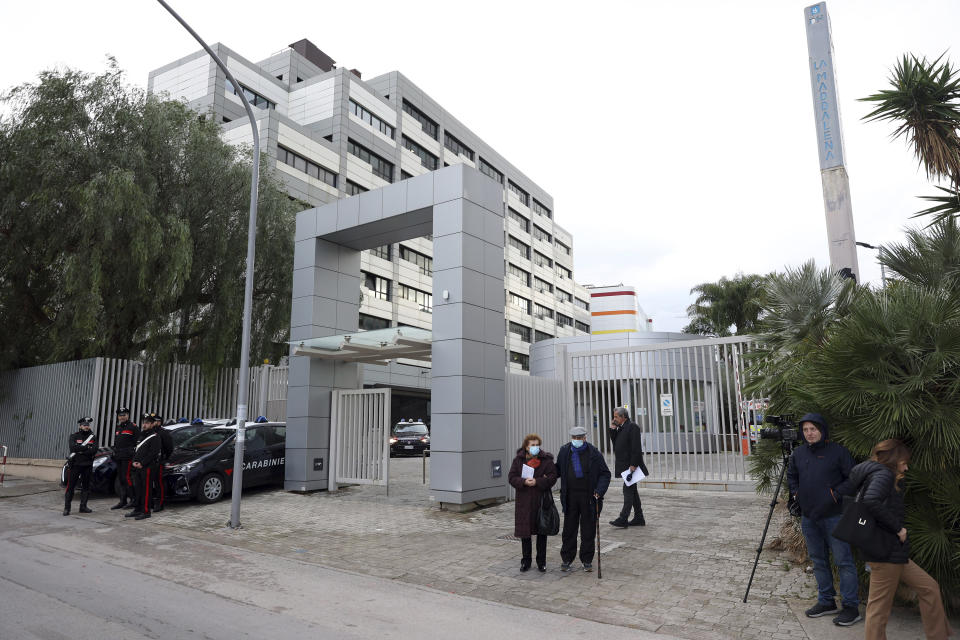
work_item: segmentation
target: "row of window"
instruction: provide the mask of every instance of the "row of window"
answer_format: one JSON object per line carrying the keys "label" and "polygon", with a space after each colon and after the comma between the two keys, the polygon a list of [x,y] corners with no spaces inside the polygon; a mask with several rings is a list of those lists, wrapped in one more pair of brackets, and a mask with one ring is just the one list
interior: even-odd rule
{"label": "row of window", "polygon": [[[550,233],[537,225],[533,225],[533,236],[538,239],[544,242],[554,244],[560,252],[569,256],[571,252],[570,247],[559,240],[554,240]],[[530,233],[531,224],[529,219],[511,207],[508,207],[508,217],[520,226],[526,232]]]}
{"label": "row of window", "polygon": [[348,152],[366,162],[370,164],[375,175],[389,182],[393,182],[394,165],[351,139],[348,139]]}
{"label": "row of window", "polygon": [[473,161],[475,156],[474,151],[472,150],[452,135],[445,131],[444,146],[449,150],[459,155],[463,155]]}
{"label": "row of window", "polygon": [[533,201],[532,210],[536,213],[552,219],[551,211],[544,205],[534,198]]}
{"label": "row of window", "polygon": [[426,275],[432,275],[432,259],[431,257],[411,249],[404,245],[400,245],[400,258],[417,265],[422,273]]}
{"label": "row of window", "polygon": [[423,166],[430,170],[435,170],[438,168],[439,158],[405,135],[402,135],[402,141],[403,147],[418,156]]}
{"label": "row of window", "polygon": [[508,180],[508,189],[515,194],[518,198],[524,205],[529,206],[529,202],[530,198],[529,194],[518,186],[512,181]]}
{"label": "row of window", "polygon": [[535,224],[533,227],[533,236],[537,239],[552,245],[552,235],[545,230]]}
{"label": "row of window", "polygon": [[374,330],[388,328],[390,327],[390,320],[362,313],[359,313],[359,330],[364,331]]}
{"label": "row of window", "polygon": [[523,269],[512,263],[508,263],[508,273],[513,276],[520,280],[525,286],[530,286],[530,273]]}
{"label": "row of window", "polygon": [[524,216],[512,208],[508,207],[508,214],[509,218],[516,222],[525,232],[529,233],[530,229],[530,221]]}
{"label": "row of window", "polygon": [[579,298],[575,298],[574,302],[575,306],[576,306],[584,310],[589,310],[589,303]]}
{"label": "row of window", "polygon": [[[367,272],[362,272],[364,279],[364,286],[370,295],[378,299],[388,301],[392,300],[392,283],[389,279]],[[432,311],[432,294],[398,282],[396,289],[396,294],[398,298],[412,301],[420,305],[423,310]]]}
{"label": "row of window", "polygon": [[392,249],[390,244],[385,244],[370,250],[370,254],[388,261],[392,260]]}
{"label": "row of window", "polygon": [[428,311],[432,311],[432,294],[423,291],[407,285],[400,283],[397,288],[397,294],[400,299],[405,299],[420,304],[421,310]]}
{"label": "row of window", "polygon": [[533,251],[533,262],[537,265],[544,268],[549,269],[553,268],[553,260],[538,251]]}
{"label": "row of window", "polygon": [[529,371],[529,357],[528,355],[512,351],[510,351],[510,362],[520,364],[523,371]]}
{"label": "row of window", "polygon": [[402,110],[419,122],[424,132],[432,138],[438,140],[438,124],[435,122],[414,106],[404,99],[402,103]]}
{"label": "row of window", "polygon": [[225,82],[226,92],[236,95],[243,95],[251,105],[263,109],[275,109],[276,104],[263,96],[242,85],[238,87],[233,84],[228,78]]}
{"label": "row of window", "polygon": [[352,99],[349,100],[350,104],[351,112],[359,118],[381,132],[392,140],[395,134],[395,128],[391,125],[380,118]]}
{"label": "row of window", "polygon": [[391,280],[368,272],[361,272],[364,278],[364,286],[373,297],[379,299],[387,301],[391,300]]}
{"label": "row of window", "polygon": [[504,178],[504,174],[495,168],[481,157],[479,161],[479,170],[484,174],[501,184],[503,184]]}
{"label": "row of window", "polygon": [[368,189],[350,180],[346,180],[345,190],[348,196],[351,196],[368,191]]}
{"label": "row of window", "polygon": [[575,326],[576,330],[581,331],[585,333],[590,333],[590,326],[587,324],[580,321],[575,321]]}
{"label": "row of window", "polygon": [[333,187],[337,187],[338,174],[323,167],[281,146],[278,146],[277,157],[279,161],[322,181],[327,184]]}

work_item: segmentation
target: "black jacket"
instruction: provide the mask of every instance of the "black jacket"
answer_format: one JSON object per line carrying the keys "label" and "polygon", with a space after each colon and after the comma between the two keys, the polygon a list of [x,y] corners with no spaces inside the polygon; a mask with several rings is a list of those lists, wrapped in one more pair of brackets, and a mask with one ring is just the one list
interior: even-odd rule
{"label": "black jacket", "polygon": [[136,446],[132,459],[135,462],[139,462],[143,468],[154,464],[159,460],[161,450],[161,442],[160,437],[155,428],[153,429],[145,430],[141,432],[140,440]]}
{"label": "black jacket", "polygon": [[158,434],[161,446],[160,457],[160,462],[164,462],[168,460],[173,451],[173,440],[169,430],[161,426],[153,428]]}
{"label": "black jacket", "polygon": [[615,459],[615,467],[614,471],[618,476],[625,470],[631,466],[638,467],[647,477],[649,473],[643,461],[642,438],[642,432],[639,426],[628,419],[623,425],[616,429],[608,428],[609,436],[613,444]]}
{"label": "black jacket", "polygon": [[822,438],[814,444],[806,444],[795,449],[789,461],[787,475],[790,494],[795,497],[804,516],[814,520],[818,520],[842,513],[842,499],[837,489],[849,476],[854,463],[852,456],[846,448],[841,445],[828,441],[828,430],[826,421],[818,414],[806,414],[799,423],[810,422],[816,423],[822,434]]}
{"label": "black jacket", "polygon": [[136,424],[128,420],[117,425],[115,431],[113,454],[116,459],[125,460],[133,458],[134,450],[139,440],[140,430]]}
{"label": "black jacket", "polygon": [[[68,442],[70,454],[69,458],[71,466],[84,467],[91,466],[94,456],[98,450],[98,443],[96,435],[90,430],[86,431],[77,429],[79,430],[69,436]],[[89,443],[83,444],[91,435],[92,437]]]}
{"label": "black jacket", "polygon": [[[594,487],[593,492],[600,496],[598,502],[602,503],[603,497],[610,483],[611,473],[602,455],[596,447],[587,442],[583,445],[580,455],[582,461],[586,461],[586,474],[589,486]],[[560,500],[563,513],[567,513],[567,500],[570,481],[569,475],[570,459],[572,446],[569,442],[560,448],[556,458],[557,473],[560,479]]]}
{"label": "black jacket", "polygon": [[897,489],[894,474],[889,468],[873,460],[868,460],[853,467],[849,478],[837,489],[843,495],[856,496],[863,487],[862,501],[876,520],[878,527],[882,530],[881,534],[893,536],[890,554],[885,558],[863,557],[867,561],[903,564],[908,563],[910,552],[909,536],[906,542],[902,543],[895,536],[905,524],[905,507],[902,493]]}

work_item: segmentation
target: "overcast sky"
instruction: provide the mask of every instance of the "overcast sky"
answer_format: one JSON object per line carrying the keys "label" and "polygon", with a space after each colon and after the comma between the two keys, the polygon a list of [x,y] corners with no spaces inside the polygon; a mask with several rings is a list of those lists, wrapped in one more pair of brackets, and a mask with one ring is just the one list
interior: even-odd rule
{"label": "overcast sky", "polygon": [[[679,2],[486,0],[480,3],[418,1],[333,3],[275,0],[269,2],[172,0],[173,7],[209,42],[222,42],[254,62],[307,37],[343,66],[360,69],[366,78],[399,69],[555,198],[555,220],[574,235],[575,277],[580,283],[634,285],[657,330],[678,330],[684,325],[690,287],[741,271],[763,273],[814,258],[820,266],[829,265],[802,9],[813,2],[788,0]],[[860,122],[870,106],[856,100],[885,87],[891,66],[905,51],[935,57],[957,43],[960,3],[951,1],[827,0],[833,31],[844,134],[857,240],[875,244],[899,240],[911,214],[923,206],[916,196],[932,192],[905,143],[889,140],[891,125]],[[144,87],[149,71],[200,48],[155,0],[2,2],[0,90],[34,79],[41,69],[65,65],[94,72],[103,70],[107,54],[115,56],[131,82]],[[873,251],[859,249],[862,280],[878,283],[880,275]]]}

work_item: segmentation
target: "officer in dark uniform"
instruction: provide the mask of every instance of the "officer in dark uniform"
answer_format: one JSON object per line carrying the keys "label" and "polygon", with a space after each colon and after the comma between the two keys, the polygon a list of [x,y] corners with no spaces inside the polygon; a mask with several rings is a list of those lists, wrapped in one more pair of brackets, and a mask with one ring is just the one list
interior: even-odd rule
{"label": "officer in dark uniform", "polygon": [[155,429],[160,439],[161,448],[159,460],[152,475],[152,480],[154,485],[151,491],[153,502],[153,512],[159,512],[164,509],[165,497],[165,489],[163,477],[163,473],[164,465],[169,458],[173,451],[173,440],[169,431],[162,426],[162,417],[158,416],[153,416],[157,423]]}
{"label": "officer in dark uniform", "polygon": [[133,476],[131,464],[134,451],[140,436],[140,428],[130,420],[130,410],[124,406],[116,410],[117,420],[114,439],[113,458],[117,467],[117,476],[119,480],[119,502],[110,508],[115,510],[132,506],[134,502]]}
{"label": "officer in dark uniform", "polygon": [[91,430],[92,419],[88,417],[83,417],[78,420],[78,431],[70,435],[68,442],[70,452],[69,457],[69,472],[65,495],[64,516],[69,515],[76,486],[80,484],[80,513],[89,513],[93,512],[87,506],[93,458],[98,450],[98,443],[96,435]]}
{"label": "officer in dark uniform", "polygon": [[155,472],[155,466],[159,458],[161,447],[160,439],[156,431],[159,424],[155,414],[144,414],[143,427],[131,461],[135,492],[134,510],[124,517],[133,517],[137,520],[145,519],[150,517],[151,497],[150,492],[152,476]]}

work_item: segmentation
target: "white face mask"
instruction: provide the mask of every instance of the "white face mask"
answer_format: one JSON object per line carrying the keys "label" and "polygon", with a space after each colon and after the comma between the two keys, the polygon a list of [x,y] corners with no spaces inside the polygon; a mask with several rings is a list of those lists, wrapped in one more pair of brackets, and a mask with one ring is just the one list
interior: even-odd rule
{"label": "white face mask", "polygon": [[571,439],[571,443],[573,447],[578,448],[582,447],[586,440]]}

